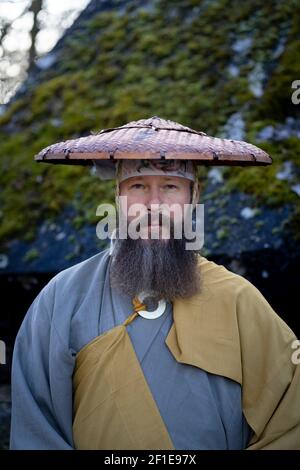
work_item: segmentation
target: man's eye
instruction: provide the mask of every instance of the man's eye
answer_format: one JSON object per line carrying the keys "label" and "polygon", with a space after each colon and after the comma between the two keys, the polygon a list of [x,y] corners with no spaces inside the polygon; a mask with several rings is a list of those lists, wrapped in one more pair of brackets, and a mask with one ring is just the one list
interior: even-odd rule
{"label": "man's eye", "polygon": [[144,188],[144,185],[139,183],[138,183],[131,185],[131,188],[135,189],[139,189]]}
{"label": "man's eye", "polygon": [[164,186],[168,189],[175,189],[178,187],[176,185],[172,184],[168,184]]}

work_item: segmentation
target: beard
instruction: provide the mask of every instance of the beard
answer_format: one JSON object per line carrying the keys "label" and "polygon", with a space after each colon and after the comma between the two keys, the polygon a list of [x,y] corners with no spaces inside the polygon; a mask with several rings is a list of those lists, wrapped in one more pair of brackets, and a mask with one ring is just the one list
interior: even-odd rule
{"label": "beard", "polygon": [[110,278],[111,286],[121,293],[126,294],[132,297],[136,296],[142,292],[146,292],[151,297],[157,300],[164,299],[169,301],[173,301],[177,298],[188,298],[200,292],[200,268],[198,262],[198,251],[186,250],[185,245],[187,240],[183,237],[182,239],[176,239],[171,236],[170,240],[154,239],[144,240],[140,238],[135,240],[130,238],[124,239],[116,238],[113,247],[110,266]]}

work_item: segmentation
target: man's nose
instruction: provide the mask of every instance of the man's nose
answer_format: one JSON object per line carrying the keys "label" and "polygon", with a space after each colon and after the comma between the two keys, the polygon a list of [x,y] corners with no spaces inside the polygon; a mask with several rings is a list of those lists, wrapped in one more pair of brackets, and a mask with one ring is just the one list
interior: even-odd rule
{"label": "man's nose", "polygon": [[159,188],[154,187],[149,190],[149,191],[146,203],[148,209],[151,209],[151,206],[154,205],[159,205],[163,202],[159,191]]}

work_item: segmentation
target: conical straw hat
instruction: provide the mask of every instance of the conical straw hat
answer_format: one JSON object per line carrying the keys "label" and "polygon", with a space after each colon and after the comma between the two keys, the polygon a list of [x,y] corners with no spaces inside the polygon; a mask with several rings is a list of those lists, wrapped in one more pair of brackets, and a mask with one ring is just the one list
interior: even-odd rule
{"label": "conical straw hat", "polygon": [[94,159],[99,164],[101,160],[106,160],[133,159],[172,159],[191,160],[200,165],[237,165],[241,166],[256,165],[267,165],[272,163],[272,159],[266,152],[254,145],[241,141],[218,138],[209,136],[202,132],[194,130],[173,121],[167,120],[155,116],[150,118],[130,122],[120,127],[105,129],[95,134],[50,145],[41,151],[34,157],[37,162],[76,164],[84,165],[91,164]]}

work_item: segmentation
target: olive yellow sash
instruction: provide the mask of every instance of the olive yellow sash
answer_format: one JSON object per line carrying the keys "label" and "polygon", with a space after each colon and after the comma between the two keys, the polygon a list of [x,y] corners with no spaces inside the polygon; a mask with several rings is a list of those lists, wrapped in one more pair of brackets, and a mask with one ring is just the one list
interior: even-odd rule
{"label": "olive yellow sash", "polygon": [[73,377],[74,401],[73,440],[76,449],[137,450],[142,449],[149,450],[174,449],[172,442],[147,383],[127,331],[126,326],[137,316],[137,308],[123,325],[119,325],[98,337],[78,352],[76,359],[76,365]]}

